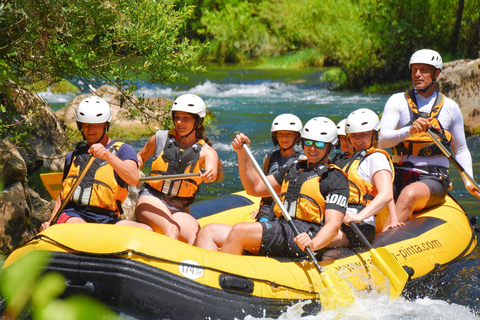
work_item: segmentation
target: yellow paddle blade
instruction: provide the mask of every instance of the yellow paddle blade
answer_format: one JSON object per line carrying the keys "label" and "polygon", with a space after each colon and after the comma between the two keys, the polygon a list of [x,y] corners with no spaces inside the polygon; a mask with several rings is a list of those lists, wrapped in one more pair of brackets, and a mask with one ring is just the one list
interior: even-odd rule
{"label": "yellow paddle blade", "polygon": [[392,299],[400,296],[408,279],[408,275],[403,268],[387,249],[383,248],[371,248],[370,251],[372,258],[372,264],[380,270],[388,279],[390,286],[390,296]]}
{"label": "yellow paddle blade", "polygon": [[340,278],[337,274],[323,270],[321,274],[321,285],[320,289],[321,291],[320,298],[322,305],[322,310],[331,310],[335,309],[339,307],[345,307],[350,304],[355,300],[352,289],[345,280]]}
{"label": "yellow paddle blade", "polygon": [[59,195],[62,188],[62,183],[63,173],[61,172],[57,172],[53,173],[48,173],[40,174],[40,177],[42,181],[50,195],[54,200],[57,199],[58,195]]}

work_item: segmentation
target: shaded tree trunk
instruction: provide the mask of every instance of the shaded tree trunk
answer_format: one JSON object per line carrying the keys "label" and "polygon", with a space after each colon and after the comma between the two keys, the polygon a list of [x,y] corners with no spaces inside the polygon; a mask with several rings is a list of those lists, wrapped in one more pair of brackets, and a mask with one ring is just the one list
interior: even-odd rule
{"label": "shaded tree trunk", "polygon": [[474,58],[478,58],[479,57],[479,53],[480,31],[480,13],[479,16],[476,22],[474,29],[473,36],[472,36],[468,45],[467,50],[468,57]]}
{"label": "shaded tree trunk", "polygon": [[464,0],[459,0],[458,5],[456,20],[452,34],[450,45],[450,52],[455,55],[457,52],[458,44],[460,33],[462,19],[464,8]]}

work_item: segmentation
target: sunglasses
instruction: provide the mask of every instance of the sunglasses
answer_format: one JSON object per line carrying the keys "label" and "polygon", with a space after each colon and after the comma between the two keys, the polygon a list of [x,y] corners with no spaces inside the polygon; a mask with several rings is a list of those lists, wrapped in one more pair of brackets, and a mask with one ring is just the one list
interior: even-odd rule
{"label": "sunglasses", "polygon": [[304,138],[303,142],[305,146],[306,145],[308,147],[312,146],[314,144],[317,149],[324,149],[326,144],[324,142],[311,140],[305,140]]}

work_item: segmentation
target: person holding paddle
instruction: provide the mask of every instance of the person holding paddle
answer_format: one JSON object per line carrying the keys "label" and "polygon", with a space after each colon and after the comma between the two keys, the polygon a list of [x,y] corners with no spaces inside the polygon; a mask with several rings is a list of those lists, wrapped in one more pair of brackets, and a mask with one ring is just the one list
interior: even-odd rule
{"label": "person holding paddle", "polygon": [[[300,143],[301,137],[301,131],[303,127],[301,120],[296,116],[292,114],[280,114],[272,120],[271,129],[271,136],[274,146],[279,146],[279,150],[276,150],[266,155],[263,162],[262,171],[266,174],[272,174],[281,168],[294,165],[299,158],[304,156],[295,150],[294,146]],[[200,231],[195,245],[202,248],[215,251],[222,246],[231,230],[233,226],[228,224],[212,223],[204,226]],[[251,212],[251,218],[261,222],[279,220],[271,209],[274,203],[274,199],[270,196],[261,198],[259,209],[255,210]]]}
{"label": "person holding paddle", "polygon": [[77,108],[76,115],[77,126],[86,142],[82,142],[77,145],[74,151],[69,153],[66,158],[61,192],[55,203],[54,209],[49,220],[41,225],[40,231],[47,229],[53,223],[83,223],[88,222],[126,225],[140,227],[151,230],[149,226],[134,221],[118,219],[122,211],[122,204],[128,194],[128,185],[137,185],[139,181],[136,153],[131,145],[110,139],[107,134],[112,117],[110,107],[107,101],[97,96],[90,96],[81,101]]}
{"label": "person holding paddle", "polygon": [[[413,88],[405,92],[392,95],[386,103],[380,125],[381,134],[378,145],[382,148],[392,148],[393,160],[395,167],[395,176],[394,187],[397,217],[400,222],[408,221],[414,212],[443,203],[450,185],[448,159],[426,132],[432,126],[438,139],[446,149],[452,148],[455,157],[468,173],[473,177],[472,159],[466,143],[462,113],[457,103],[435,90],[435,83],[442,70],[442,58],[438,52],[428,49],[423,49],[415,52],[411,57],[409,64]],[[472,184],[465,180],[465,186],[470,193],[480,199],[480,193]],[[387,225],[391,222],[387,219]]]}
{"label": "person holding paddle", "polygon": [[[265,174],[271,174],[277,171],[283,166],[292,165],[302,155],[293,148],[300,143],[301,136],[300,132],[303,127],[301,120],[296,116],[292,114],[282,114],[274,118],[271,127],[271,136],[274,146],[278,146],[280,150],[276,150],[270,153],[265,156],[262,168]],[[261,199],[260,208],[252,213],[252,218],[256,218],[259,222],[274,220],[275,216],[270,209],[274,201],[272,197],[265,197]]]}
{"label": "person holding paddle", "polygon": [[138,154],[138,161],[141,169],[150,157],[154,156],[149,177],[193,173],[199,173],[198,178],[186,179],[149,181],[143,184],[136,207],[135,212],[138,221],[145,223],[152,227],[155,232],[162,233],[174,239],[179,239],[190,244],[194,244],[200,226],[196,219],[190,215],[189,210],[191,204],[195,201],[195,197],[199,190],[199,184],[203,182],[210,183],[221,179],[221,165],[217,153],[212,147],[208,139],[204,134],[205,129],[203,123],[206,113],[206,105],[200,97],[193,94],[185,94],[180,96],[174,101],[171,111],[173,121],[175,128],[171,130],[162,130],[153,135]]}
{"label": "person holding paddle", "polygon": [[371,109],[361,108],[350,113],[346,120],[345,131],[355,153],[344,162],[342,168],[348,175],[350,190],[349,204],[341,229],[329,247],[358,246],[362,243],[358,235],[350,226],[352,222],[356,223],[360,231],[370,243],[374,240],[376,227],[375,216],[391,202],[391,217],[392,225],[387,227],[394,228],[404,224],[397,222],[393,201],[393,165],[387,152],[377,148],[379,121],[378,116]]}
{"label": "person holding paddle", "polygon": [[[276,202],[272,209],[280,220],[276,222],[245,222],[237,224],[233,227],[220,251],[235,254],[242,254],[244,250],[257,255],[300,257],[307,257],[306,251],[321,253],[337,234],[342,222],[346,209],[349,190],[346,176],[338,167],[328,164],[328,157],[333,149],[337,139],[336,125],[329,118],[319,117],[308,121],[302,130],[302,146],[306,156],[306,160],[300,160],[293,166],[284,168],[266,177],[268,186],[262,179],[255,167],[244,145],[250,144],[249,138],[243,134],[238,134],[233,141],[232,145],[238,157],[239,173],[244,187],[248,194],[263,197],[269,195],[269,187],[280,195],[281,207]],[[287,211],[291,219],[284,219],[282,208]],[[288,222],[294,223],[293,228]]]}

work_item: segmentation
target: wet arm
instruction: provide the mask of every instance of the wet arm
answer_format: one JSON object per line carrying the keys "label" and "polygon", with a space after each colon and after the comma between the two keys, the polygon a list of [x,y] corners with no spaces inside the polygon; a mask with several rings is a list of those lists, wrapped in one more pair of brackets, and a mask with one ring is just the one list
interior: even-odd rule
{"label": "wet arm", "polygon": [[[250,140],[243,134],[239,134],[232,143],[232,145],[238,157],[238,165],[239,173],[243,186],[248,194],[255,196],[261,197],[270,196],[268,189],[252,164],[246,152],[242,147],[243,143],[249,144]],[[268,175],[267,179],[272,186],[275,192],[279,193],[281,189],[281,186],[275,179],[272,175]]]}
{"label": "wet arm", "polygon": [[321,249],[325,247],[332,242],[332,241],[337,234],[342,224],[344,215],[343,213],[337,210],[331,209],[327,209],[325,212],[325,223],[324,225],[317,234],[312,240],[310,247],[312,251],[316,251]]}

